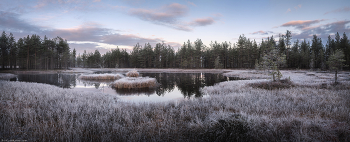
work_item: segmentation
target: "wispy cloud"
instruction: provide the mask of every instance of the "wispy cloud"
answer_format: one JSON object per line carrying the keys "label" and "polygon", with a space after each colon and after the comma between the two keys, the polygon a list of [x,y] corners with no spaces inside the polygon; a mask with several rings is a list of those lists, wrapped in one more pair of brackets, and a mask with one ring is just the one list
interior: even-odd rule
{"label": "wispy cloud", "polygon": [[303,6],[300,4],[294,7],[296,10],[301,8]]}
{"label": "wispy cloud", "polygon": [[331,11],[327,11],[329,12],[324,13],[324,15],[331,13],[335,13],[344,12],[349,12],[350,11],[350,7],[343,7],[345,8],[341,8]]}
{"label": "wispy cloud", "polygon": [[196,26],[204,26],[213,24],[215,21],[212,17],[209,17],[205,18],[200,18],[196,19],[189,23],[189,25]]}
{"label": "wispy cloud", "polygon": [[301,32],[297,34],[295,34],[292,36],[296,39],[312,38],[312,35],[316,34],[319,37],[325,39],[330,35],[337,32],[343,33],[341,32],[350,33],[350,27],[345,25],[350,24],[350,20],[342,20],[344,21],[339,21],[321,25],[307,27],[307,28],[300,29]]}
{"label": "wispy cloud", "polygon": [[[294,9],[297,10],[301,8],[303,6],[300,4],[296,5],[298,6],[294,6]],[[291,12],[293,10],[290,8],[288,8],[286,12],[287,13]]]}
{"label": "wispy cloud", "polygon": [[131,9],[127,12],[131,15],[139,18],[145,21],[148,21],[156,24],[161,25],[167,26],[178,30],[188,31],[192,31],[193,27],[200,26],[206,26],[215,23],[215,19],[219,16],[215,17],[197,18],[192,21],[188,22],[181,21],[181,17],[182,18],[188,15],[189,10],[187,6],[176,3],[172,3],[174,4],[165,5],[158,9]]}
{"label": "wispy cloud", "polygon": [[188,4],[196,7],[197,5],[192,2],[188,1],[187,2]]}
{"label": "wispy cloud", "polygon": [[307,27],[313,24],[319,23],[323,21],[325,21],[325,19],[320,19],[322,20],[302,20],[292,21],[282,24],[281,27],[294,27],[298,29],[302,29]]}
{"label": "wispy cloud", "polygon": [[18,14],[0,11],[0,30],[3,30],[7,32],[11,32],[15,35],[16,39],[27,36],[29,34],[36,34],[42,36],[46,35],[47,37],[52,38],[59,36],[70,41],[75,41],[75,44],[71,44],[71,48],[80,47],[82,42],[90,47],[101,47],[106,44],[117,46],[132,46],[138,43],[149,43],[153,44],[163,42],[161,41],[167,42],[161,38],[149,38],[143,37],[139,35],[127,34],[121,34],[119,30],[105,28],[101,25],[97,23],[91,22],[84,23],[80,26],[72,28],[58,29],[48,29],[48,28],[30,24],[29,22],[20,19]]}
{"label": "wispy cloud", "polygon": [[10,30],[18,32],[25,31],[29,32],[33,32],[40,31],[40,28],[37,26],[29,23],[23,20],[18,18],[20,15],[15,13],[0,11],[0,28],[3,30]]}
{"label": "wispy cloud", "polygon": [[257,31],[249,34],[254,34],[267,35],[270,33],[274,33],[271,31],[265,31],[259,30],[261,31]]}
{"label": "wispy cloud", "polygon": [[286,13],[291,12],[291,9],[289,7],[286,12]]}
{"label": "wispy cloud", "polygon": [[187,14],[188,10],[187,6],[176,3],[174,3],[172,4],[163,6],[162,8],[158,9],[132,9],[129,11],[130,15],[132,15],[140,18],[147,21],[155,22],[172,24],[177,22],[179,18],[184,16]]}
{"label": "wispy cloud", "polygon": [[96,10],[104,8],[107,8],[107,6],[103,6],[105,5],[98,3],[102,0],[38,0],[34,6],[25,8],[34,8],[34,10],[44,10],[42,11],[51,10],[58,10],[62,12],[63,13],[65,13],[73,11],[89,11]]}

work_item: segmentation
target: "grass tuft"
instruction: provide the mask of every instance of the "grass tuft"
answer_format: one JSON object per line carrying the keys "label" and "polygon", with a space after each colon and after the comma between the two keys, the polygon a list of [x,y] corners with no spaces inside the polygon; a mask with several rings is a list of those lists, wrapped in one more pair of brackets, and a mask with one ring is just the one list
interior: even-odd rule
{"label": "grass tuft", "polygon": [[126,73],[127,78],[128,77],[139,77],[139,73],[135,70],[133,70]]}
{"label": "grass tuft", "polygon": [[131,89],[134,88],[153,88],[157,87],[157,82],[155,78],[143,77],[125,77],[127,78],[123,78],[112,83],[112,86],[118,89],[123,88]]}

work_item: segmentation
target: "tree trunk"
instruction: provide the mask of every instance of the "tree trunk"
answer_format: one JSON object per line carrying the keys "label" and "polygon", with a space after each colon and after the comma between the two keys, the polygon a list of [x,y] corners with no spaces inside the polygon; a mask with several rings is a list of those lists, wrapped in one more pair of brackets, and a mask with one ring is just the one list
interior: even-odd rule
{"label": "tree trunk", "polygon": [[337,78],[338,70],[336,70],[335,77],[335,83],[337,83]]}
{"label": "tree trunk", "polygon": [[27,52],[27,71],[29,68],[29,47],[28,45]]}
{"label": "tree trunk", "polygon": [[37,65],[36,60],[36,51],[35,49],[35,55],[34,64],[34,68],[35,70]]}

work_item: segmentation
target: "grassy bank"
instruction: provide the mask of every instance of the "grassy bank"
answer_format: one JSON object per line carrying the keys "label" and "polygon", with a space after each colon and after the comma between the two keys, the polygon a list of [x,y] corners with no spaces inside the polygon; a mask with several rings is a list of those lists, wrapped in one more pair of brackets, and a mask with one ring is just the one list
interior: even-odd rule
{"label": "grassy bank", "polygon": [[[17,139],[36,141],[140,141],[350,141],[350,89],[322,89],[314,86],[324,82],[316,78],[317,75],[304,75],[310,77],[303,80],[299,73],[289,72],[292,80],[297,86],[285,89],[267,90],[249,87],[250,83],[262,82],[267,80],[247,80],[224,82],[208,87],[204,87],[201,91],[209,95],[207,98],[165,103],[136,104],[119,102],[116,96],[96,93],[80,92],[67,89],[63,89],[50,85],[31,83],[0,81],[1,95],[0,102],[0,139]],[[307,85],[310,78],[314,79],[314,84]],[[347,81],[341,81],[342,85],[349,85]]]}

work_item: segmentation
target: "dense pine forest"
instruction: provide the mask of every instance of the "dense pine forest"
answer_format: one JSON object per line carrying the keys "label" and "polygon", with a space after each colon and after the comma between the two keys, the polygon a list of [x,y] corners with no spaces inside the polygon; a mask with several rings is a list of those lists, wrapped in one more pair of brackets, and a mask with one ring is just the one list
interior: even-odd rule
{"label": "dense pine forest", "polygon": [[[258,44],[255,40],[251,40],[243,35],[241,35],[236,43],[224,42],[223,43],[213,42],[208,47],[199,39],[193,42],[189,40],[176,50],[172,47],[164,43],[159,43],[152,47],[148,42],[142,46],[138,43],[134,46],[132,52],[117,48],[110,51],[103,55],[97,50],[92,53],[85,52],[81,55],[76,53],[75,49],[71,50],[67,41],[60,37],[48,39],[45,35],[43,39],[38,35],[34,35],[20,38],[16,41],[12,34],[7,34],[4,30],[0,38],[0,58],[1,69],[66,69],[71,67],[108,68],[124,68],[128,67],[137,68],[230,68],[255,68],[259,63],[268,50],[276,49],[286,57],[286,62],[283,68],[288,69],[317,69],[326,70],[330,68],[327,62],[330,56],[337,50],[341,50],[344,55],[345,64],[350,66],[350,44],[349,39],[344,32],[342,38],[337,32],[334,39],[329,35],[325,46],[322,42],[322,39],[314,35],[311,41],[295,39],[293,44],[291,31],[288,31],[284,34],[280,35],[277,42],[273,36],[263,40]],[[349,69],[349,67],[345,67],[342,69]]]}

